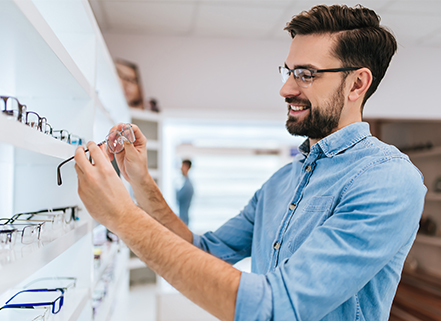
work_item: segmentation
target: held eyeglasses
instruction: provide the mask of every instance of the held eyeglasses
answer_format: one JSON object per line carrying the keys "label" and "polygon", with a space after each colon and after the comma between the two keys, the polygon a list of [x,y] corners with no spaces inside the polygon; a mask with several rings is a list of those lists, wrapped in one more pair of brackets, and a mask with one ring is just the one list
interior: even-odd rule
{"label": "held eyeglasses", "polygon": [[[99,146],[106,144],[109,151],[115,154],[124,151],[124,141],[128,141],[130,143],[134,143],[136,139],[134,134],[133,129],[131,124],[124,124],[121,130],[116,130],[111,132],[107,135],[105,140],[97,144]],[[61,166],[70,161],[74,159],[74,155],[64,161],[58,165],[57,170],[57,177],[58,185],[62,185],[61,172]],[[84,152],[88,152],[87,148]]]}
{"label": "held eyeglasses", "polygon": [[314,74],[318,73],[333,72],[337,72],[352,71],[360,69],[361,67],[334,68],[330,69],[321,69],[315,70],[304,68],[300,68],[290,69],[286,66],[279,66],[279,72],[281,76],[283,83],[286,83],[292,73],[294,76],[294,78],[299,87],[306,88],[310,87],[313,82]]}

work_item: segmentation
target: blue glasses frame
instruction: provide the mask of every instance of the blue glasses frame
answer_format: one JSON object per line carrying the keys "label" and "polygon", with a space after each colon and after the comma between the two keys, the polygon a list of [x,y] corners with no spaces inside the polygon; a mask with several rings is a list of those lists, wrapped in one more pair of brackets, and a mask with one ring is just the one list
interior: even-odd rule
{"label": "blue glasses frame", "polygon": [[[7,301],[3,307],[0,307],[0,309],[9,308],[21,308],[34,309],[38,307],[52,306],[52,310],[51,310],[53,314],[57,314],[60,310],[64,303],[64,296],[65,290],[62,288],[57,288],[53,289],[35,289],[23,290],[18,292]],[[43,302],[27,303],[23,303],[9,304],[13,299],[22,293],[37,292],[56,292],[58,291],[62,294],[52,302]]]}

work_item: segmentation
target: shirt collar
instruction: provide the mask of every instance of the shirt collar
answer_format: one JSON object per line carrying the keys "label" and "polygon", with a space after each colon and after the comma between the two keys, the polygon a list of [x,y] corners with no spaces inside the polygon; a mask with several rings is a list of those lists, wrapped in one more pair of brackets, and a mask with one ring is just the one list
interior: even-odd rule
{"label": "shirt collar", "polygon": [[[312,147],[313,151],[317,148],[320,148],[327,157],[331,157],[351,147],[363,139],[371,135],[368,123],[364,122],[356,122],[345,127],[333,133],[322,139],[316,144]],[[299,151],[306,157],[310,151],[309,139],[306,139],[299,147]]]}

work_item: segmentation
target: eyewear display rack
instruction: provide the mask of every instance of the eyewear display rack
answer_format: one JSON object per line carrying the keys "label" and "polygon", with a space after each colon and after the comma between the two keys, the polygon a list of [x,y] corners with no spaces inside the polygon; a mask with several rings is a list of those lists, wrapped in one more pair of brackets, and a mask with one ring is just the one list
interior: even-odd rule
{"label": "eyewear display rack", "polygon": [[[112,244],[103,249],[103,258],[99,266],[94,267],[93,229],[98,225],[88,214],[77,193],[77,180],[73,161],[62,167],[63,184],[58,187],[56,170],[59,163],[75,154],[75,147],[10,118],[0,112],[0,218],[6,218],[19,213],[77,205],[81,209],[73,227],[66,228],[49,240],[35,242],[31,244],[20,244],[19,239],[12,249],[4,247],[0,248],[0,273],[4,276],[0,285],[0,305],[4,303],[27,283],[39,278],[50,277],[73,277],[77,279],[75,288],[67,290],[63,306],[58,314],[52,314],[50,320],[109,320],[117,293],[128,290],[128,281],[126,269],[128,251],[124,244]],[[45,118],[53,129],[63,129],[86,140],[102,141],[110,127],[119,122],[130,122],[130,115],[113,63],[87,0],[0,0],[0,38],[2,42],[0,53],[0,95],[15,97],[30,110]],[[102,303],[96,306],[94,300],[104,277],[106,282],[105,294],[98,298]]]}
{"label": "eyewear display rack", "polygon": [[[138,126],[147,139],[147,157],[149,173],[155,181],[159,188],[162,189],[162,148],[163,144],[162,135],[163,124],[162,115],[160,112],[130,108],[131,122]],[[150,282],[154,282],[156,278],[156,274],[142,261],[133,253],[131,252],[128,266],[130,281],[131,284]]]}
{"label": "eyewear display rack", "polygon": [[[430,319],[435,315],[439,316],[441,312],[441,223],[441,120],[381,119],[369,119],[372,134],[387,143],[395,145],[403,152],[408,155],[413,164],[420,170],[424,177],[425,184],[428,190],[426,195],[423,213],[423,219],[420,223],[420,229],[405,264],[402,278],[395,299],[391,314],[391,320],[417,320]],[[427,228],[427,224],[423,220],[430,221],[430,228]]]}

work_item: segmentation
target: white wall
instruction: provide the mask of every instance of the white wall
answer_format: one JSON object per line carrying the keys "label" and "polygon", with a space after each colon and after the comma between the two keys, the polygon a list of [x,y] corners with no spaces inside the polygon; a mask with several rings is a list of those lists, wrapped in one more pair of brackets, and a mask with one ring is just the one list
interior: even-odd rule
{"label": "white wall", "polygon": [[[284,62],[290,42],[288,33],[285,41],[222,39],[174,37],[159,37],[135,35],[103,34],[113,58],[123,58],[137,63],[140,67],[145,96],[158,98],[162,110],[183,113],[187,110],[227,114],[235,117],[263,118],[284,119],[286,114],[285,104],[279,94],[281,83],[277,67]],[[441,89],[441,82],[439,77],[441,70],[441,48],[400,48],[378,90],[368,102],[365,108],[365,117],[429,118],[441,118],[441,105],[437,94]]]}

